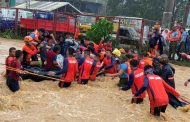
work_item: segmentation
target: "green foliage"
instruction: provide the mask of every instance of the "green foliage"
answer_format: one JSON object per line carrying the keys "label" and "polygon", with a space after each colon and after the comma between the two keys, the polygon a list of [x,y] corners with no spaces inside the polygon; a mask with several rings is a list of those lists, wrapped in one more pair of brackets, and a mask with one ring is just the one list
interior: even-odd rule
{"label": "green foliage", "polygon": [[[107,9],[107,11],[108,15],[115,16],[126,16],[139,17],[151,20],[159,21],[162,20],[162,16],[163,16],[165,0],[108,0]],[[187,5],[187,0],[176,0],[176,4],[175,2],[176,7],[174,11],[174,20],[181,20],[183,16],[185,5],[186,3]]]}
{"label": "green foliage", "polygon": [[94,42],[96,43],[99,43],[100,42],[102,37],[104,37],[104,39],[106,42],[111,40],[111,35],[113,32],[113,24],[109,21],[106,19],[102,19],[99,21],[94,25],[92,25],[91,29],[87,31],[87,38],[91,39],[89,40]]}
{"label": "green foliage", "polygon": [[4,32],[0,33],[0,36],[4,38],[10,39],[14,38],[14,34],[13,30],[5,30]]}

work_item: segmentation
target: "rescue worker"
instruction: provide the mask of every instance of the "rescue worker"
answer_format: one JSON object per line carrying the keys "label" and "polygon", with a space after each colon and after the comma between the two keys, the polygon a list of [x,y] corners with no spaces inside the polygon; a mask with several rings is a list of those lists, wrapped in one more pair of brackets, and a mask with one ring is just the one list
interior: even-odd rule
{"label": "rescue worker", "polygon": [[161,76],[162,72],[161,66],[159,60],[159,58],[153,58],[153,66],[154,74],[160,76]]}
{"label": "rescue worker", "polygon": [[66,88],[70,86],[72,82],[76,80],[76,76],[78,72],[78,63],[75,57],[74,56],[75,50],[73,48],[69,47],[67,53],[67,58],[64,59],[64,64],[62,65],[64,65],[62,70],[57,72],[49,72],[50,75],[58,75],[62,74],[62,79],[61,77],[62,82],[61,80],[58,85],[59,85],[60,88]]}
{"label": "rescue worker", "polygon": [[24,44],[22,51],[23,49],[23,60],[22,65],[26,66],[31,65],[38,65],[41,63],[38,61],[37,54],[38,52],[39,54],[39,50],[37,50],[35,46],[32,44],[32,40],[33,40],[30,36],[26,36],[24,39],[25,45]]}
{"label": "rescue worker", "polygon": [[[15,58],[16,48],[15,47],[11,47],[9,50],[9,55],[6,59],[5,62],[6,66],[10,67],[12,62]],[[6,75],[4,76],[7,76],[9,72],[9,70],[6,70]]]}
{"label": "rescue worker", "polygon": [[[162,79],[164,79],[166,83],[175,89],[175,83],[174,78],[175,70],[174,68],[170,66],[168,56],[166,54],[162,54],[164,55],[161,55],[160,59],[160,63],[162,67],[162,70],[161,75]],[[175,96],[170,93],[168,93],[169,101],[170,105],[175,108],[180,107],[182,107],[186,105],[186,103],[182,102],[175,97]]]}
{"label": "rescue worker", "polygon": [[57,60],[57,56],[60,52],[61,51],[61,47],[59,45],[55,45],[53,49],[54,50],[49,50],[47,53],[47,57],[46,61],[47,59],[45,67],[49,70],[54,70],[52,69],[56,70],[54,69],[59,70],[61,70],[57,67],[56,67],[58,64]]}
{"label": "rescue worker", "polygon": [[113,74],[117,72],[116,61],[115,57],[111,55],[113,54],[112,53],[111,50],[107,50],[106,52],[106,56],[103,61],[103,67],[104,67],[103,71],[105,71],[105,73]]}
{"label": "rescue worker", "polygon": [[90,75],[90,79],[91,81],[95,81],[96,80],[96,76],[98,72],[99,72],[101,67],[102,67],[102,65],[100,61],[100,56],[101,55],[97,54],[94,59],[94,60],[96,63],[96,65],[92,71]]}
{"label": "rescue worker", "polygon": [[168,86],[169,85],[175,89],[175,84],[174,77],[175,69],[171,67],[170,63],[169,65],[169,60],[167,55],[165,54],[164,54],[160,56],[160,61],[159,62],[161,63],[162,67],[161,76],[166,82],[167,84],[168,82]]}
{"label": "rescue worker", "polygon": [[20,76],[19,78],[19,73],[23,73],[20,71],[21,67],[21,63],[23,59],[23,55],[22,51],[18,50],[15,52],[15,58],[11,63],[10,67],[14,68],[18,71],[9,71],[8,74],[6,82],[6,84],[11,91],[14,92],[18,91],[20,88],[19,84]]}
{"label": "rescue worker", "polygon": [[177,97],[181,96],[180,95],[179,93],[174,90],[176,89],[174,89],[167,84],[162,78],[158,76],[153,74],[153,68],[150,66],[146,66],[144,71],[145,73],[144,83],[142,87],[135,93],[134,98],[135,98],[140,95],[141,95],[146,89],[148,94],[150,102],[150,113],[156,116],[160,116],[160,112],[165,113],[166,109],[168,105],[169,101],[167,93],[168,92]]}
{"label": "rescue worker", "polygon": [[128,73],[128,67],[126,63],[126,56],[122,54],[119,58],[120,66],[119,64],[119,69],[118,73],[113,73],[115,74],[111,73],[106,73],[106,76],[113,77],[119,77],[120,79],[118,84],[116,84],[120,87],[123,87],[127,85],[128,83],[128,76],[127,71]]}
{"label": "rescue worker", "polygon": [[[139,68],[138,69],[138,64],[139,64],[138,60],[131,60],[130,63],[132,70],[132,71],[129,76],[129,83],[125,86],[120,89],[125,90],[129,90],[131,87],[132,94],[134,94],[143,86],[144,82],[144,70]],[[143,99],[145,98],[145,92],[143,93],[139,96],[135,98],[133,98],[131,102],[134,103],[139,104],[143,103]]]}
{"label": "rescue worker", "polygon": [[84,51],[84,57],[80,59],[79,64],[80,68],[79,79],[79,83],[83,84],[85,85],[86,83],[87,85],[90,77],[91,71],[92,73],[95,66],[96,66],[96,62],[91,58],[90,57],[90,49],[89,51],[88,49]]}

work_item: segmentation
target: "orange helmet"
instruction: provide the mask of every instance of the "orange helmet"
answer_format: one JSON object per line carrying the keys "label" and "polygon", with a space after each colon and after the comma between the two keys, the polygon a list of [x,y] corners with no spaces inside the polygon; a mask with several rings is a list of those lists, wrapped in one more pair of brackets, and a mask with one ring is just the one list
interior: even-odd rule
{"label": "orange helmet", "polygon": [[27,36],[24,38],[24,42],[29,42],[33,41],[32,37],[28,36]]}

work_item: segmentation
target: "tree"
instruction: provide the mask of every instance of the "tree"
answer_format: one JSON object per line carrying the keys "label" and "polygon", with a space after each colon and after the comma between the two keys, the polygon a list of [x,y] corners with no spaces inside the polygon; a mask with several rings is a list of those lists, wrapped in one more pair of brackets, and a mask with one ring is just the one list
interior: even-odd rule
{"label": "tree", "polygon": [[190,8],[190,0],[188,0],[187,5],[186,3],[186,7],[184,12],[183,23],[184,28],[185,27],[187,23],[188,15]]}
{"label": "tree", "polygon": [[111,35],[113,32],[113,24],[109,21],[106,19],[102,19],[100,20],[94,25],[92,25],[91,29],[87,31],[87,38],[91,39],[89,40],[95,42],[95,43],[99,43],[100,42],[102,37],[104,37],[105,42],[106,41],[110,41],[111,39]]}
{"label": "tree", "polygon": [[[108,0],[107,9],[107,14],[113,16],[125,16],[140,17],[146,19],[157,21],[158,21],[162,20],[162,16],[164,11],[164,5],[166,1],[167,0]],[[188,0],[175,0],[175,6],[173,18],[175,20],[181,21],[183,17],[184,9],[185,8],[184,6],[186,5]]]}

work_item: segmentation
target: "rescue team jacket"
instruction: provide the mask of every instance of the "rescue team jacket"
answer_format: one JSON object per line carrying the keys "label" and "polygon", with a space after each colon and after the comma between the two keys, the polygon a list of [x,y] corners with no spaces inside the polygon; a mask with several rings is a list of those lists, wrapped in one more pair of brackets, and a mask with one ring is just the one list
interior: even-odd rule
{"label": "rescue team jacket", "polygon": [[24,44],[23,50],[22,48],[23,52],[26,52],[26,58],[25,56],[26,60],[25,58],[26,62],[30,62],[31,61],[31,57],[34,55],[35,55],[39,52],[34,45],[29,46],[25,45]]}
{"label": "rescue team jacket", "polygon": [[179,93],[174,90],[176,89],[174,89],[167,84],[162,78],[156,75],[152,74],[148,74],[145,78],[144,80],[144,84],[142,88],[140,90],[136,92],[135,96],[138,96],[146,90],[147,90],[148,96],[149,96],[150,104],[151,107],[157,107],[161,106],[168,105],[169,101],[168,96],[166,92],[168,92],[172,94],[177,97],[181,96],[180,95]]}
{"label": "rescue team jacket", "polygon": [[[132,78],[133,82],[131,89],[133,94],[134,94],[143,86],[144,80],[144,70],[140,69],[138,69],[134,71],[133,74],[133,80]],[[143,98],[141,99],[145,98],[146,95],[144,91],[142,94],[137,97],[139,98]]]}
{"label": "rescue team jacket", "polygon": [[144,70],[145,64],[145,60],[143,59],[141,60],[140,61],[138,67],[139,68]]}
{"label": "rescue team jacket", "polygon": [[[5,65],[10,67],[13,60],[17,59],[16,58],[11,56],[9,56],[6,58]],[[9,70],[6,69],[6,77],[8,75],[9,71]]]}
{"label": "rescue team jacket", "polygon": [[92,72],[93,68],[94,66],[95,68],[96,62],[95,64],[94,60],[89,57],[87,57],[84,61],[82,65],[80,70],[79,81],[83,79],[89,79],[90,77],[90,73]]}
{"label": "rescue team jacket", "polygon": [[106,56],[106,59],[105,57],[103,61],[105,68],[105,73],[113,74],[117,72],[116,61],[114,57],[111,57],[109,60]]}
{"label": "rescue team jacket", "polygon": [[[131,87],[132,94],[136,94],[137,91],[140,90],[141,86],[142,87],[144,83],[144,70],[137,68],[136,70],[132,71],[130,75],[129,76],[129,81],[127,85],[124,89],[129,90]],[[136,97],[139,98],[145,98],[145,92],[144,92],[138,96]]]}
{"label": "rescue team jacket", "polygon": [[57,72],[56,71],[56,75],[58,75],[62,74],[62,78],[61,79],[65,81],[63,82],[72,82],[76,80],[76,76],[78,71],[78,63],[75,57],[69,57],[64,59],[63,69],[61,71]]}
{"label": "rescue team jacket", "polygon": [[92,70],[92,72],[90,76],[90,80],[93,81],[97,80],[96,79],[96,75],[100,70],[100,69],[102,66],[103,65],[99,62],[97,62],[95,68],[94,66],[94,70]]}

